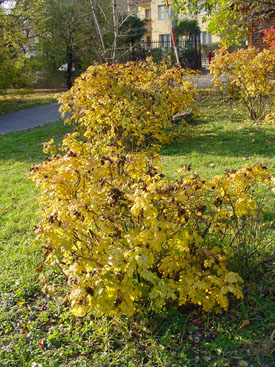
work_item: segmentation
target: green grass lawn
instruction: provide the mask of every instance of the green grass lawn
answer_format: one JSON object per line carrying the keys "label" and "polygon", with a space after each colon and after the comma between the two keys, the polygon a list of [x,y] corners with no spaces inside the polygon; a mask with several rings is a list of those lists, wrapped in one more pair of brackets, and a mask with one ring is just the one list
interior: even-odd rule
{"label": "green grass lawn", "polygon": [[8,90],[6,94],[0,96],[0,116],[7,113],[14,112],[20,110],[29,108],[48,104],[57,102],[56,95],[62,92],[62,90],[52,89],[12,89]]}
{"label": "green grass lawn", "polygon": [[198,98],[201,104],[201,115],[187,131],[185,135],[172,144],[162,149],[163,163],[167,173],[171,178],[174,177],[177,168],[184,164],[192,164],[192,170],[205,177],[212,177],[218,174],[223,174],[226,168],[231,168],[239,169],[246,164],[250,164],[257,161],[262,163],[270,169],[275,169],[275,128],[266,124],[259,129],[257,126],[253,126],[247,115],[245,108],[233,101],[224,101],[214,93],[209,94],[203,90]]}
{"label": "green grass lawn", "polygon": [[[33,228],[37,220],[35,213],[38,206],[35,199],[37,192],[33,184],[26,177],[29,168],[43,160],[42,143],[53,138],[60,139],[70,129],[57,122],[30,131],[0,135],[0,324],[0,367],[7,367],[83,367],[87,366],[94,367],[147,367],[237,366],[241,367],[274,366],[272,355],[274,351],[274,288],[270,263],[252,273],[244,285],[244,301],[232,300],[229,311],[220,315],[206,314],[193,307],[184,307],[159,316],[151,315],[135,320],[86,317],[78,320],[72,316],[62,294],[58,294],[55,298],[43,294],[36,270],[43,261],[40,249],[33,247]],[[223,172],[227,168],[241,168],[245,163],[261,162],[274,172],[275,168],[275,128],[265,125],[259,130],[248,121],[246,111],[235,102],[222,100],[214,94],[202,92],[199,99],[201,115],[176,142],[162,149],[162,160],[167,176],[174,179],[177,175],[177,168],[185,164],[192,164],[192,170],[203,176],[212,177]],[[269,221],[274,218],[274,196],[269,203]],[[244,320],[249,320],[250,324],[244,328],[239,328]],[[57,271],[56,281],[64,281]]]}

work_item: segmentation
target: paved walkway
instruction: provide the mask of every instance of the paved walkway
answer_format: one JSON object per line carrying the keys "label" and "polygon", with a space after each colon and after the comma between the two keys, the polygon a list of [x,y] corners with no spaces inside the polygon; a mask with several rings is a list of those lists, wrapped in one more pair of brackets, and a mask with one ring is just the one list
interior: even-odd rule
{"label": "paved walkway", "polygon": [[[53,104],[31,108],[0,116],[0,135],[5,133],[12,132],[20,131],[37,127],[41,126],[47,123],[55,121],[60,120],[59,106],[56,102],[55,104]],[[212,76],[206,75],[206,70],[199,78],[193,77],[192,80],[194,84],[198,84],[198,88],[210,87],[213,85]]]}
{"label": "paved walkway", "polygon": [[192,78],[193,83],[196,84],[197,84],[198,88],[203,88],[212,87],[214,83],[213,81],[214,79],[213,75],[210,75],[209,73],[209,69],[204,67],[202,70],[199,78],[195,77]]}
{"label": "paved walkway", "polygon": [[201,75],[199,78],[195,77],[193,77],[193,80],[194,84],[197,84],[198,88],[203,88],[212,87],[213,85],[213,76],[205,75]]}
{"label": "paved walkway", "polygon": [[45,124],[49,122],[60,120],[59,106],[57,102],[53,104],[26,109],[0,116],[0,134],[4,134],[10,132],[20,131],[40,126]]}

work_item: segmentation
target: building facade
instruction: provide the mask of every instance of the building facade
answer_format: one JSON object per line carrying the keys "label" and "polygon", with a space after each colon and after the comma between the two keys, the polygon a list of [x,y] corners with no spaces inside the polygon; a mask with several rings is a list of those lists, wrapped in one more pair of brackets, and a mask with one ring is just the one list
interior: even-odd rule
{"label": "building facade", "polygon": [[[132,10],[136,8],[136,13],[140,19],[146,19],[146,27],[147,31],[143,37],[143,41],[148,45],[152,43],[157,42],[161,44],[166,43],[171,41],[171,16],[173,19],[173,25],[176,26],[177,22],[181,17],[174,14],[172,8],[167,10],[163,0],[130,0],[129,6]],[[210,44],[215,42],[219,42],[220,38],[217,36],[213,35],[206,30],[207,26],[202,20],[204,15],[203,13],[197,16],[198,23],[201,30],[201,44]],[[182,18],[187,18],[184,15]]]}

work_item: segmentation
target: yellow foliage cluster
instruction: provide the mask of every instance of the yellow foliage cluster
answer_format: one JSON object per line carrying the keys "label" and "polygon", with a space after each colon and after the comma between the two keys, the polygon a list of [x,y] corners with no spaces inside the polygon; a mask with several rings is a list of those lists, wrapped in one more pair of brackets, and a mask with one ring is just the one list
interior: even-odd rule
{"label": "yellow foliage cluster", "polygon": [[69,112],[71,116],[66,119],[67,122],[74,121],[83,129],[85,138],[94,140],[95,145],[105,144],[107,140],[118,144],[131,150],[151,148],[156,149],[161,145],[172,140],[176,133],[172,128],[172,119],[174,115],[188,109],[192,109],[196,89],[189,80],[192,72],[179,67],[169,68],[164,62],[159,65],[155,64],[149,59],[136,63],[105,65],[92,65],[76,81],[70,91],[61,97],[60,101],[62,105],[61,110],[64,115]]}
{"label": "yellow foliage cluster", "polygon": [[[163,142],[165,137],[156,136],[156,130],[151,130],[153,121],[160,124],[176,111],[172,109],[168,114],[163,103],[159,104],[159,119],[155,120],[158,107],[154,103],[163,92],[169,100],[168,84],[173,94],[174,83],[171,69],[155,77],[155,86],[162,77],[169,81],[162,91],[149,92],[145,87],[146,79],[139,86],[133,86],[133,95],[121,96],[121,106],[109,105],[112,99],[111,84],[115,91],[114,101],[118,101],[117,94],[122,93],[124,84],[130,77],[131,89],[135,76],[135,65],[110,66],[108,75],[106,66],[91,67],[78,81],[72,90],[64,98],[63,112],[70,111],[81,131],[66,135],[60,148],[62,154],[57,154],[52,140],[44,147],[53,154],[39,166],[33,167],[29,175],[41,190],[39,215],[41,220],[36,229],[36,243],[44,243],[46,263],[60,266],[66,276],[71,290],[68,296],[74,315],[83,316],[88,312],[98,315],[130,315],[151,309],[157,312],[171,305],[183,305],[187,303],[199,305],[206,311],[213,309],[228,309],[228,293],[240,299],[242,295],[239,275],[228,269],[228,258],[232,255],[224,245],[234,227],[244,216],[255,215],[257,208],[253,193],[257,182],[268,184],[270,180],[268,171],[258,163],[236,172],[232,170],[211,180],[204,179],[195,174],[188,177],[182,175],[180,179],[173,182],[166,180],[158,163],[158,156],[141,149],[131,153],[126,138],[129,130],[135,146],[148,148],[148,135],[153,134],[152,144]],[[105,102],[99,97],[98,106],[101,112],[96,123],[93,118],[97,104],[97,93],[101,96],[100,88],[108,90]],[[133,112],[124,119],[118,116],[124,109],[124,103]],[[137,78],[141,78],[141,64],[137,64]],[[131,131],[131,115],[137,126]],[[148,127],[145,121],[144,111],[148,111]],[[100,85],[93,80],[102,74]],[[148,96],[151,105],[142,106]],[[134,131],[139,132],[143,137],[135,136]],[[52,286],[45,284],[52,293]],[[118,78],[112,78],[113,71]]]}
{"label": "yellow foliage cluster", "polygon": [[270,118],[275,112],[275,102],[272,106],[270,102],[275,97],[275,85],[274,81],[275,73],[275,53],[270,50],[265,50],[260,52],[255,48],[243,49],[230,53],[226,47],[222,47],[215,55],[215,59],[210,66],[210,73],[214,75],[215,79],[214,84],[222,90],[228,85],[224,82],[229,80],[229,93],[239,98],[248,110],[253,121],[263,120],[268,113]]}

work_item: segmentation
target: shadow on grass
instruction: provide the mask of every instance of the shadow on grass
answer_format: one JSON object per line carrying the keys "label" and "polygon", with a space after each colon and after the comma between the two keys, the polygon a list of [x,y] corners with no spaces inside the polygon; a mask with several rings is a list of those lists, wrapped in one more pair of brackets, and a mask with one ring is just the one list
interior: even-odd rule
{"label": "shadow on grass", "polygon": [[56,122],[50,123],[37,128],[35,128],[28,130],[0,135],[0,160],[23,161],[31,161],[34,163],[42,162],[41,161],[45,156],[43,152],[43,143],[48,141],[53,138],[57,142],[61,141],[65,134],[71,131],[72,129],[69,125],[64,125],[63,121],[58,121]]}
{"label": "shadow on grass", "polygon": [[[262,298],[260,303],[254,295],[248,304],[242,303],[225,313],[218,316],[214,314],[203,314],[191,308],[185,307],[182,312],[171,311],[162,317],[154,315],[147,316],[142,320],[136,322],[132,319],[122,318],[115,320],[106,317],[96,318],[89,316],[77,320],[66,312],[57,314],[56,310],[49,306],[47,301],[43,299],[40,303],[43,307],[43,315],[38,310],[32,317],[32,327],[28,332],[28,339],[19,330],[18,315],[11,314],[6,323],[14,322],[17,333],[11,338],[12,331],[5,334],[6,343],[13,353],[3,355],[6,366],[15,367],[19,366],[19,361],[24,361],[26,366],[30,366],[34,354],[38,364],[42,362],[48,366],[113,367],[198,367],[252,366],[256,367],[265,366],[272,366],[272,311],[270,302]],[[265,288],[255,289],[262,297],[269,296]],[[251,324],[244,328],[240,328],[244,318],[249,320]],[[37,304],[32,306],[32,312],[39,306]],[[39,347],[43,339],[43,348]],[[0,328],[4,328],[3,323]]]}
{"label": "shadow on grass", "polygon": [[[265,275],[259,271],[260,278],[249,279],[244,287],[244,301],[237,301],[232,298],[229,310],[218,315],[213,312],[207,314],[192,306],[182,306],[179,311],[171,310],[164,317],[152,315],[148,318],[149,328],[152,332],[151,337],[151,344],[157,345],[156,352],[165,360],[170,362],[169,366],[202,366],[206,367],[215,366],[253,366],[261,366],[272,362],[272,328],[273,310],[272,298],[274,294],[272,287],[272,281],[268,276],[270,270],[266,269]],[[249,326],[240,329],[243,320],[249,320]],[[142,350],[141,346],[146,340],[139,340],[139,350]],[[148,349],[144,349],[149,361],[150,357],[147,353]],[[246,361],[241,365],[240,361]]]}
{"label": "shadow on grass", "polygon": [[[210,130],[200,132],[197,130],[189,136],[186,136],[162,148],[161,155],[170,156],[188,154],[192,152],[197,152],[201,154],[241,157],[246,156],[260,155],[266,157],[275,157],[275,130],[267,130],[252,128],[236,128],[236,130],[227,132],[222,129]],[[199,120],[196,126],[202,126]]]}

